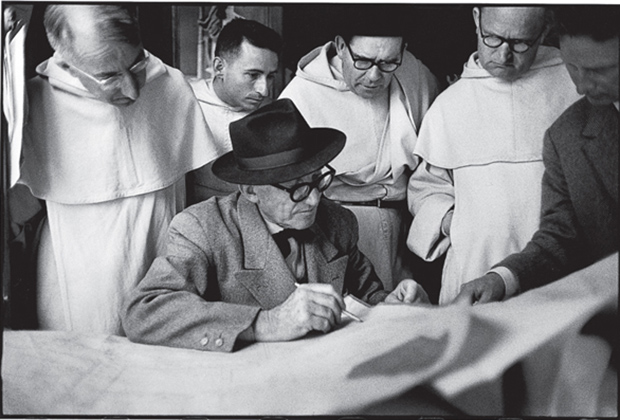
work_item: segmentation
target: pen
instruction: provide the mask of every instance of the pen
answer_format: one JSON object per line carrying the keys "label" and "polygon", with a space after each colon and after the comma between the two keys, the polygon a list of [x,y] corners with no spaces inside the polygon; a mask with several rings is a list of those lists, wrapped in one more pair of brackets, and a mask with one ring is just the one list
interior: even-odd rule
{"label": "pen", "polygon": [[[357,316],[343,308],[342,313],[345,315],[360,323],[364,321],[363,320]],[[296,282],[295,285],[295,287],[300,287],[300,284]]]}

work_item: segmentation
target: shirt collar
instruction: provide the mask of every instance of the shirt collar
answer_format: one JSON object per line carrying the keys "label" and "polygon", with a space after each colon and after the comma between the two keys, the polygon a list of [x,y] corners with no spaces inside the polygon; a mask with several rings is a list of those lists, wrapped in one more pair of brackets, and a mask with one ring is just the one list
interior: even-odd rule
{"label": "shirt collar", "polygon": [[284,230],[284,228],[274,223],[267,220],[263,217],[263,221],[264,220],[268,230],[271,235],[273,235],[283,230]]}

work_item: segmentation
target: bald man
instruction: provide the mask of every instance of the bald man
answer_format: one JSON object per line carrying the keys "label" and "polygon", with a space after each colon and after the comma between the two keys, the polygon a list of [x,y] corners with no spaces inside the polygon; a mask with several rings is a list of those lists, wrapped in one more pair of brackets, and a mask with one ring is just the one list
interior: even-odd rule
{"label": "bald man", "polygon": [[43,228],[38,255],[37,282],[38,323],[41,329],[70,330],[110,334],[122,334],[119,311],[125,295],[145,274],[154,258],[163,250],[168,224],[185,205],[184,174],[205,164],[217,156],[208,139],[210,135],[199,106],[182,74],[146,51],[141,44],[137,20],[130,9],[114,5],[51,5],[45,10],[44,23],[54,56],[37,66],[38,75],[28,83],[30,113],[25,133],[20,183],[27,185],[34,196],[46,202],[47,222]]}
{"label": "bald man", "polygon": [[438,96],[424,118],[415,151],[423,160],[411,177],[408,186],[408,206],[414,217],[407,242],[410,249],[424,259],[431,261],[446,253],[439,303],[447,303],[455,298],[464,282],[482,275],[496,262],[523,247],[537,229],[540,218],[541,180],[544,170],[542,150],[544,132],[559,115],[580,96],[575,90],[558,49],[540,45],[548,31],[545,8],[539,7],[474,7],[473,18],[476,26],[478,49],[470,57],[459,80]]}

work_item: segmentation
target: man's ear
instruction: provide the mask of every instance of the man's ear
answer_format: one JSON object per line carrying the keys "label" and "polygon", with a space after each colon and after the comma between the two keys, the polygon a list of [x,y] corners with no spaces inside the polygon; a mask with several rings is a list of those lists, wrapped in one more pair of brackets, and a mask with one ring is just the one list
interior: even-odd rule
{"label": "man's ear", "polygon": [[64,70],[68,72],[73,76],[76,76],[77,73],[70,64],[67,63],[61,56],[57,55],[56,55],[54,59],[57,65]]}
{"label": "man's ear", "polygon": [[480,28],[479,30],[480,14],[481,12],[479,7],[475,7],[472,9],[472,13],[474,21],[476,28],[476,33],[479,33]]}
{"label": "man's ear", "polygon": [[338,56],[341,60],[343,60],[345,52],[344,50],[346,49],[346,44],[342,36],[338,35],[334,38],[334,42],[336,47],[336,52]]}
{"label": "man's ear", "polygon": [[244,197],[251,202],[256,204],[258,201],[258,197],[256,193],[255,186],[251,185],[244,185],[242,184],[238,186],[239,190]]}
{"label": "man's ear", "polygon": [[224,73],[226,65],[226,64],[225,60],[218,56],[215,56],[213,60],[213,66],[214,76],[217,77],[222,77]]}

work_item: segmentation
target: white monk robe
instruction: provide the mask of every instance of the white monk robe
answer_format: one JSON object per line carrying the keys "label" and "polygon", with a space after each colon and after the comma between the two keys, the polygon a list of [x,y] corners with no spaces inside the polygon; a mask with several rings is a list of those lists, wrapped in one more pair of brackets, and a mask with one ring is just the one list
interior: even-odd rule
{"label": "white monk robe", "polygon": [[[194,79],[188,81],[198,101],[208,126],[213,134],[214,142],[218,157],[233,150],[229,130],[229,124],[246,116],[250,113],[242,109],[233,107],[220,99],[214,91],[212,80]],[[205,200],[213,196],[222,196],[237,191],[237,185],[219,179],[212,172],[213,161],[193,172],[188,178],[188,187],[190,204]]]}
{"label": "white monk robe", "polygon": [[[336,178],[325,194],[329,199],[352,202],[368,201],[377,199],[395,201],[405,200],[407,179],[419,161],[412,153],[416,142],[417,131],[423,116],[438,92],[437,82],[428,69],[409,52],[405,52],[402,65],[396,72],[389,87],[384,94],[372,99],[365,99],[357,95],[347,87],[341,72],[342,64],[335,52],[335,44],[330,42],[323,46],[316,48],[300,60],[295,77],[282,92],[280,98],[291,98],[311,127],[330,127],[343,131],[347,138],[345,149],[329,164],[336,169]],[[407,250],[405,246],[406,230],[402,220],[402,212],[392,209],[364,206],[346,206],[357,215],[360,227],[359,249],[369,258],[387,289],[391,290],[402,278],[411,276],[411,272],[403,265],[402,259]]]}
{"label": "white monk robe", "polygon": [[168,225],[175,214],[185,207],[185,174],[216,157],[208,128],[190,88],[182,74],[151,55],[146,72],[146,82],[136,102],[129,106],[119,107],[94,99],[78,80],[57,65],[55,56],[36,67],[40,76],[31,80],[28,87],[30,112],[24,140],[21,183],[27,185],[35,196],[46,201],[48,222],[43,232],[39,251],[37,289],[39,328],[83,331],[95,333],[123,334],[118,312],[127,293],[145,274],[157,254],[163,251]]}
{"label": "white monk robe", "polygon": [[[544,170],[542,151],[544,132],[567,107],[580,99],[556,48],[541,46],[530,70],[515,82],[508,82],[493,77],[480,66],[475,52],[465,65],[461,79],[441,94],[427,113],[421,128],[415,153],[424,159],[410,179],[408,190],[409,206],[414,218],[407,241],[409,248],[425,260],[432,261],[447,251],[440,294],[440,303],[449,302],[457,295],[462,284],[483,275],[495,264],[511,253],[521,251],[538,227],[540,217],[541,181]],[[453,207],[454,211],[449,238],[441,233],[441,220]]]}

